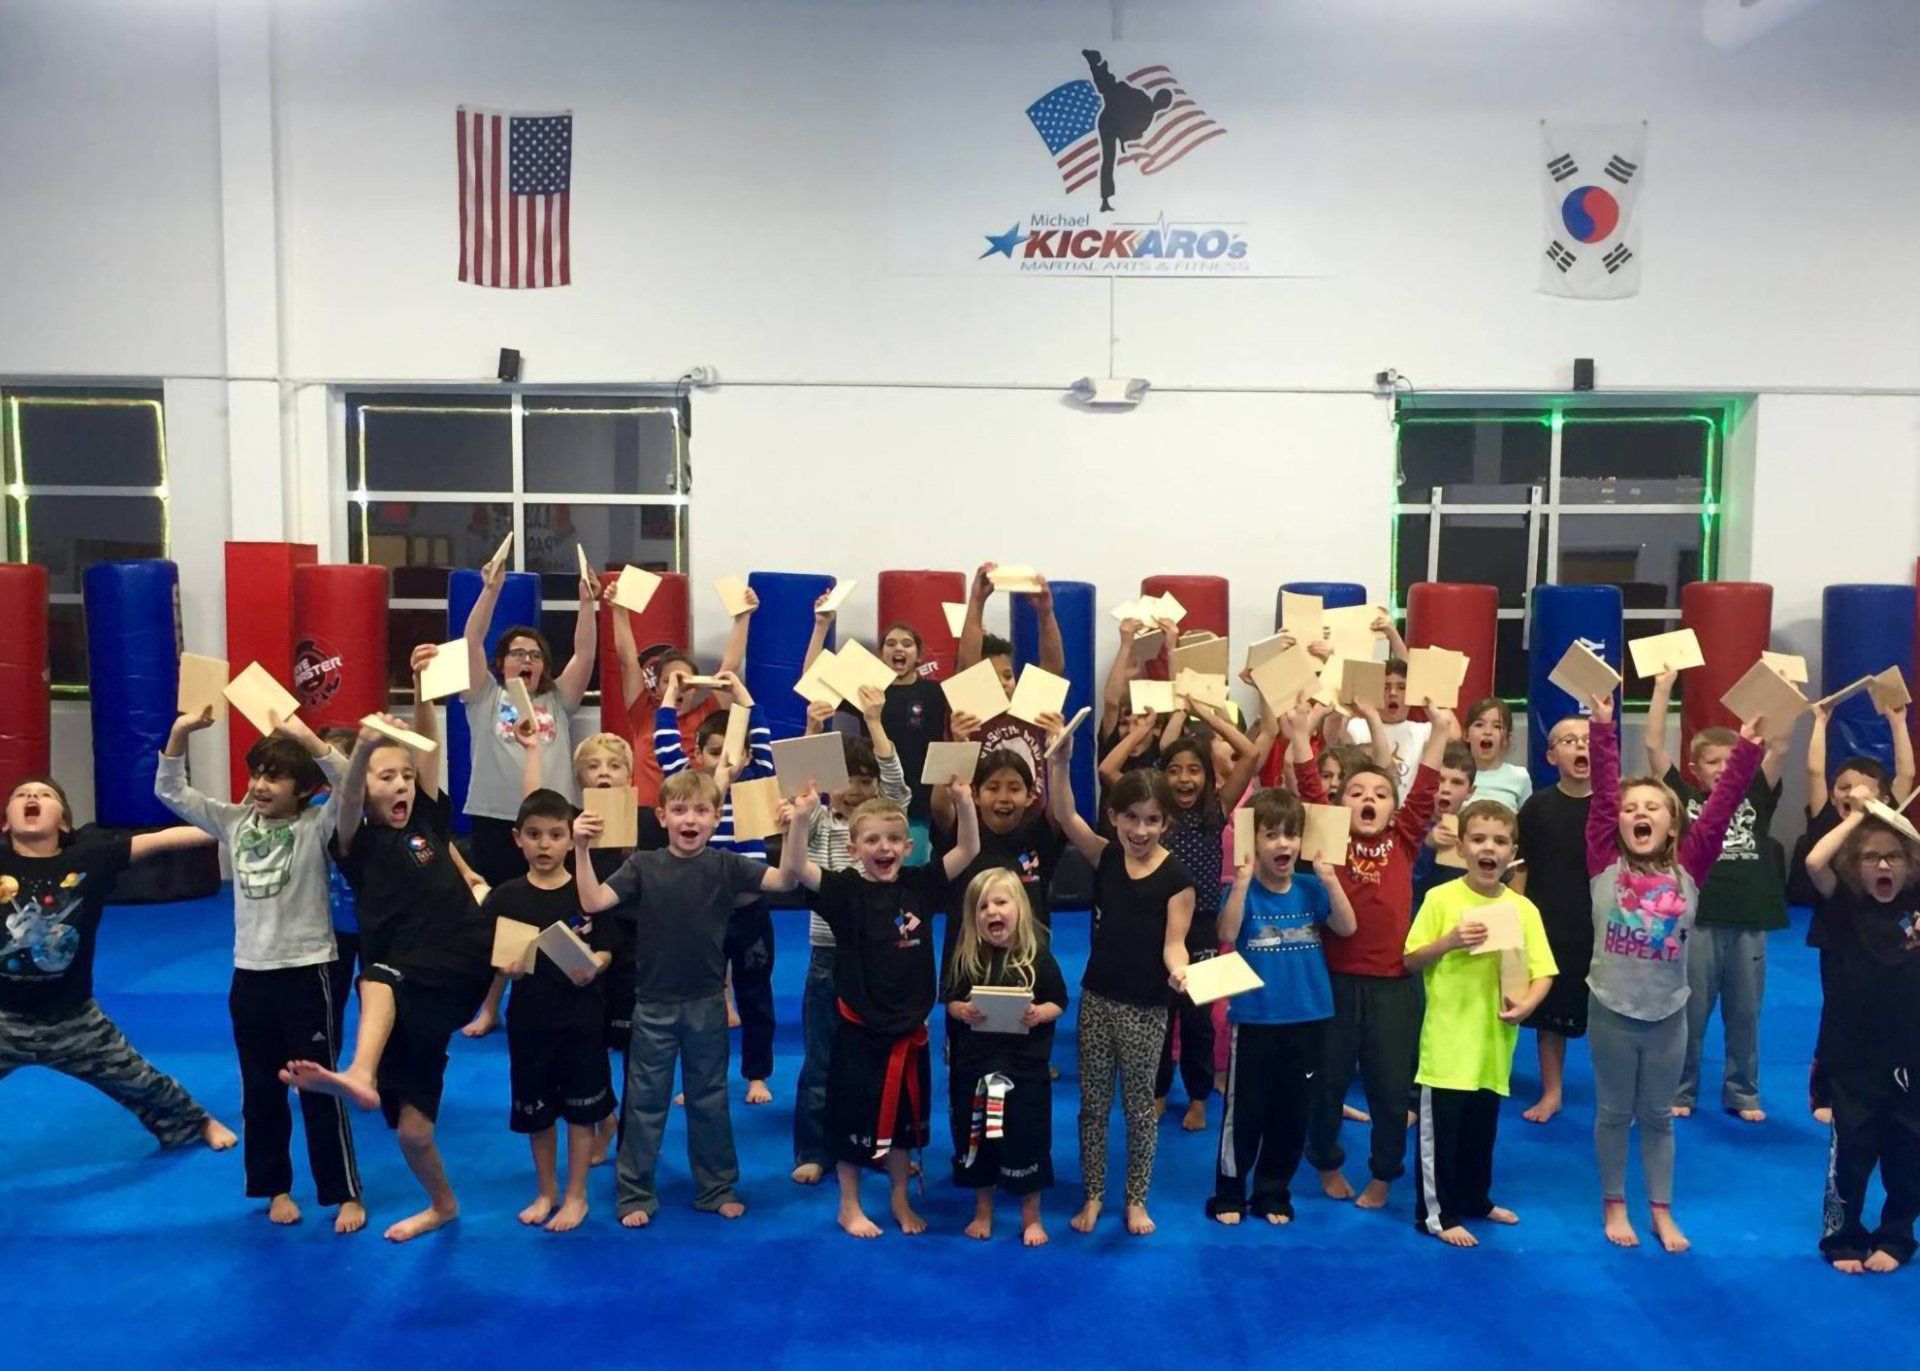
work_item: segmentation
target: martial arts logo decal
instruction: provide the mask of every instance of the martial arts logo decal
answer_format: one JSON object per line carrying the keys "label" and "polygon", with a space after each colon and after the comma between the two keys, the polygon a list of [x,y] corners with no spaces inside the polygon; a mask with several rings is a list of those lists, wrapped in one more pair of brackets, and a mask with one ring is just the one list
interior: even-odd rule
{"label": "martial arts logo decal", "polygon": [[987,245],[978,258],[1004,257],[1024,272],[1112,274],[1244,274],[1248,242],[1229,224],[1168,219],[1164,212],[1147,221],[1094,220],[1114,213],[1146,177],[1157,176],[1228,132],[1180,83],[1167,65],[1153,61],[1118,76],[1097,49],[1081,52],[1090,76],[1059,83],[1026,107],[1025,114],[1070,199],[1098,198],[1098,210],[1026,214],[1001,232],[983,234]]}
{"label": "martial arts logo decal", "polygon": [[343,659],[318,638],[306,637],[296,642],[293,672],[294,692],[305,707],[320,706],[331,700],[340,688]]}

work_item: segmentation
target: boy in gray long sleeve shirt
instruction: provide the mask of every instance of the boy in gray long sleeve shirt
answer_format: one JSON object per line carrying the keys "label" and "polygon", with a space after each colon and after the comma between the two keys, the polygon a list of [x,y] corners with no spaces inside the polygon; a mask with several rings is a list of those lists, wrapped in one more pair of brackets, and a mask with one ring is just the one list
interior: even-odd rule
{"label": "boy in gray long sleeve shirt", "polygon": [[[339,786],[347,762],[297,719],[287,719],[249,750],[246,802],[230,804],[199,793],[187,781],[184,757],[188,735],[212,723],[212,709],[177,719],[156,771],[155,795],[183,820],[216,838],[229,851],[234,875],[235,965],[229,999],[242,1082],[246,1195],[270,1200],[268,1216],[276,1224],[295,1224],[301,1215],[292,1198],[291,1113],[279,1070],[291,1059],[322,1060],[331,1069],[335,1058],[332,964],[335,952],[328,896],[327,842],[334,829],[334,804],[309,804],[316,792]],[[309,1156],[320,1205],[339,1208],[335,1230],[354,1233],[366,1222],[345,1103],[334,1095],[305,1092],[300,1096]]]}

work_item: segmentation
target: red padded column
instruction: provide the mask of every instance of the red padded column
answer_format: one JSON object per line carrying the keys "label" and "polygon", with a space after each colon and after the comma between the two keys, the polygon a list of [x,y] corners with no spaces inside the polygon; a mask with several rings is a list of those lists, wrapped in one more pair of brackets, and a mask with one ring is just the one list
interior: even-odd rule
{"label": "red padded column", "polygon": [[883,570],[878,577],[878,604],[875,649],[880,647],[878,639],[892,622],[906,622],[918,632],[923,643],[921,670],[922,679],[941,680],[953,673],[958,642],[948,627],[942,604],[967,602],[967,579],[960,571],[920,570]]}
{"label": "red padded column", "polygon": [[1461,691],[1458,707],[1464,712],[1475,702],[1493,695],[1496,672],[1498,588],[1490,585],[1459,583],[1418,582],[1409,587],[1406,608],[1406,641],[1410,647],[1440,647],[1467,654],[1471,659]]}
{"label": "red padded column", "polygon": [[[1230,637],[1230,583],[1222,576],[1165,574],[1143,578],[1140,590],[1142,596],[1171,594],[1188,610],[1179,627],[1182,633],[1206,630],[1223,637]],[[1146,674],[1153,679],[1164,679],[1167,673],[1164,658],[1157,658],[1146,667]]]}
{"label": "red padded column", "polygon": [[293,573],[294,656],[291,686],[302,705],[302,718],[317,731],[324,727],[353,727],[368,713],[384,711],[388,705],[388,611],[390,571],[382,565],[315,565],[296,566]]}
{"label": "red padded column", "polygon": [[[600,607],[600,648],[601,730],[632,740],[636,735],[624,702],[621,668],[614,636],[614,614],[627,614],[637,649],[643,652],[654,644],[669,643],[682,650],[691,649],[692,633],[689,580],[684,573],[666,572],[643,613],[635,614],[603,600]],[[643,740],[651,738],[653,720],[647,719],[637,735]],[[603,586],[617,580],[618,569],[601,571]],[[556,652],[564,655],[567,649],[556,644]]]}
{"label": "red padded column", "polygon": [[48,578],[45,566],[33,564],[0,564],[0,800],[25,776],[50,774],[50,696],[48,672]]}
{"label": "red padded column", "polygon": [[1700,643],[1704,665],[1684,673],[1682,680],[1683,701],[1679,758],[1687,757],[1690,737],[1701,728],[1716,726],[1738,729],[1740,722],[1719,702],[1724,694],[1750,669],[1770,644],[1773,589],[1767,584],[1741,582],[1692,582],[1681,587],[1681,625],[1694,631]]}
{"label": "red padded column", "polygon": [[[225,544],[227,654],[230,672],[236,675],[257,660],[283,684],[291,688],[294,638],[293,573],[296,567],[317,562],[316,545],[274,542],[229,542]],[[230,710],[228,721],[231,797],[238,801],[244,794],[248,780],[245,753],[260,736],[244,718]]]}

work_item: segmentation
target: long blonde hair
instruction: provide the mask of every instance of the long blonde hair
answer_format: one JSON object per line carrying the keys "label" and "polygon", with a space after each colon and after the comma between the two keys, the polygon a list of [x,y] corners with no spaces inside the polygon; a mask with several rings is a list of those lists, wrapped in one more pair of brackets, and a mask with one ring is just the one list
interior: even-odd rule
{"label": "long blonde hair", "polygon": [[1030,990],[1035,982],[1035,966],[1040,948],[1040,932],[1025,890],[1017,873],[1007,868],[990,868],[973,877],[965,893],[960,926],[948,973],[949,984],[980,984],[990,972],[994,948],[979,937],[977,910],[989,893],[1003,888],[1009,891],[1019,918],[1002,967],[1006,985]]}

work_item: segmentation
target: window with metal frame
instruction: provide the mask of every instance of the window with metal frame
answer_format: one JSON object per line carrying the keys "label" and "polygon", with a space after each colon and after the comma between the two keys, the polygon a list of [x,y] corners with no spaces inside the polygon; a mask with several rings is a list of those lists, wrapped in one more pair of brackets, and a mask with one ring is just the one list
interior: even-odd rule
{"label": "window with metal frame", "polygon": [[[1612,396],[1604,406],[1590,397],[1566,396],[1527,406],[1401,403],[1396,412],[1397,482],[1391,581],[1395,615],[1403,619],[1407,588],[1421,580],[1488,583],[1500,588],[1496,691],[1515,705],[1523,704],[1528,690],[1527,596],[1539,584],[1616,584],[1622,591],[1629,639],[1679,628],[1680,586],[1716,577],[1720,552],[1720,484],[1729,411],[1718,402],[1687,404],[1662,396],[1628,407]],[[1650,684],[1627,673],[1627,702],[1644,704]]]}
{"label": "window with metal frame", "polygon": [[168,472],[162,392],[157,388],[0,387],[0,429],[4,430],[6,556],[9,561],[42,564],[49,574],[49,678],[56,697],[85,698],[89,686],[81,575],[88,565],[105,560],[169,557]]}
{"label": "window with metal frame", "polygon": [[576,541],[596,566],[625,563],[656,571],[685,571],[688,545],[688,401],[676,395],[547,393],[502,389],[479,392],[344,392],[348,560],[388,566],[394,574],[389,627],[390,686],[399,700],[412,695],[405,665],[412,646],[447,636],[447,588],[450,569],[483,565],[509,531],[515,534],[510,567],[542,575],[542,629],[564,656],[571,641],[578,602]]}

